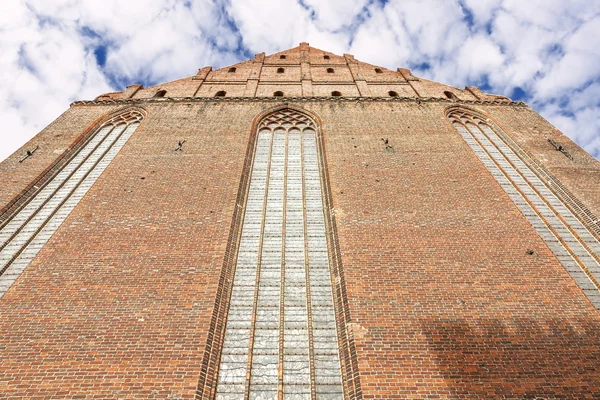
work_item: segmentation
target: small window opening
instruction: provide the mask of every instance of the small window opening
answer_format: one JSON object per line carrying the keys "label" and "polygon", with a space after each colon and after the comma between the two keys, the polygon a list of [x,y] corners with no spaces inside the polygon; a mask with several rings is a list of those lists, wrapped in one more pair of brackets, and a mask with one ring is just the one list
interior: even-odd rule
{"label": "small window opening", "polygon": [[277,69],[277,73],[284,73],[285,69],[280,67],[280,68]]}
{"label": "small window opening", "polygon": [[230,67],[232,68],[229,68],[228,72],[231,73],[232,73],[236,72],[236,68],[234,67]]}
{"label": "small window opening", "polygon": [[457,96],[453,93],[449,91],[444,91],[444,95],[449,99],[457,99]]}
{"label": "small window opening", "polygon": [[334,69],[332,68],[327,68],[327,73],[334,73]]}
{"label": "small window opening", "polygon": [[342,95],[341,92],[337,91],[333,91],[331,94],[332,96],[337,97],[341,96]]}
{"label": "small window opening", "polygon": [[330,56],[328,55],[324,55],[324,59],[327,60],[331,59],[330,58]]}
{"label": "small window opening", "polygon": [[167,91],[165,90],[161,90],[157,91],[153,97],[156,98],[164,97],[166,95]]}
{"label": "small window opening", "polygon": [[375,68],[375,72],[378,74],[380,74],[384,72],[379,68]]}
{"label": "small window opening", "polygon": [[285,59],[288,57],[285,55],[280,55],[280,59]]}
{"label": "small window opening", "polygon": [[226,96],[226,91],[218,91],[217,93],[216,91],[215,97],[222,97]]}
{"label": "small window opening", "polygon": [[398,93],[395,91],[389,91],[388,93],[390,97],[398,97]]}
{"label": "small window opening", "polygon": [[284,95],[285,94],[281,91],[275,91],[273,94],[274,97],[283,97]]}

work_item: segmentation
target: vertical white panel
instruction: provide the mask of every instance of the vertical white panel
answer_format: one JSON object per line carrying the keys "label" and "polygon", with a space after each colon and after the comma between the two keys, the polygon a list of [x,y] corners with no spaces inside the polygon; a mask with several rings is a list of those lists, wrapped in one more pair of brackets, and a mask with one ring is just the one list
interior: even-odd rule
{"label": "vertical white panel", "polygon": [[262,124],[265,128],[259,131],[234,278],[233,288],[217,387],[217,399],[277,399],[280,394],[287,399],[343,399],[343,391],[328,252],[316,134],[307,118],[290,112],[275,115]]}

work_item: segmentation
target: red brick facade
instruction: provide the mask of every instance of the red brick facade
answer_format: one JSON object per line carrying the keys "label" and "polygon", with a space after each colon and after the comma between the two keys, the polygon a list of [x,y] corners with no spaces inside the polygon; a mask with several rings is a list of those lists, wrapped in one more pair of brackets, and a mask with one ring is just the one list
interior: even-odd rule
{"label": "red brick facade", "polygon": [[[346,396],[353,399],[504,398],[600,398],[600,313],[555,255],[448,120],[447,111],[454,106],[486,116],[549,174],[565,189],[557,194],[598,240],[600,205],[600,164],[524,104],[469,88],[463,90],[414,77],[407,69],[392,71],[302,45],[297,48],[212,71],[210,67],[201,69],[196,76],[148,88],[135,85],[89,102],[78,102],[0,166],[0,223],[4,223],[38,188],[73,147],[111,116],[131,107],[146,114],[135,133],[33,261],[0,298],[0,398],[194,399],[207,397],[215,383],[222,333],[218,318],[226,318],[233,260],[257,122],[271,110],[292,107],[316,118],[326,170],[329,238],[336,280],[335,297],[340,346],[345,348],[343,364]],[[38,146],[34,155],[19,163],[25,150]],[[164,97],[152,98],[160,90],[166,90]]]}

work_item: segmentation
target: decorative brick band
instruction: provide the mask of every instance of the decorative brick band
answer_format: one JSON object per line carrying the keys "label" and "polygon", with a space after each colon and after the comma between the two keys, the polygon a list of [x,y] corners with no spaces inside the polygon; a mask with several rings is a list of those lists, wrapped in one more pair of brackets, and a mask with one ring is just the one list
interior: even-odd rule
{"label": "decorative brick band", "polygon": [[98,105],[132,105],[150,103],[155,103],[208,102],[212,103],[245,102],[249,103],[264,102],[280,103],[295,102],[304,102],[306,103],[315,102],[390,102],[394,103],[399,102],[434,103],[464,104],[481,105],[497,105],[517,107],[528,107],[526,103],[500,99],[492,101],[480,100],[470,100],[448,99],[433,97],[358,97],[326,96],[322,97],[312,96],[310,97],[201,97],[186,97],[170,98],[166,97],[158,98],[132,99],[110,100],[77,101],[72,103],[71,107],[77,106]]}

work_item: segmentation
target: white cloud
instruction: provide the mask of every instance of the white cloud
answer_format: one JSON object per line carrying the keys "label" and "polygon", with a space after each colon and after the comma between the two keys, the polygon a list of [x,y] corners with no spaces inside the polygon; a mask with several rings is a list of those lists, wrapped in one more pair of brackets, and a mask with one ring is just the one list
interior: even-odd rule
{"label": "white cloud", "polygon": [[[256,53],[264,51],[268,53],[276,52],[297,45],[294,39],[299,34],[305,34],[310,24],[308,12],[296,0],[281,0],[274,2],[270,0],[258,0],[254,1],[240,0],[231,0],[227,9],[239,29],[245,45],[252,51]],[[268,14],[265,10],[269,10]]]}
{"label": "white cloud", "polygon": [[319,26],[332,31],[339,30],[351,25],[356,17],[361,14],[363,9],[369,4],[369,0],[331,0],[327,1],[317,0],[305,0],[304,4],[308,6],[315,14],[315,18],[314,22]]}
{"label": "white cloud", "polygon": [[479,82],[485,76],[492,74],[502,68],[504,61],[504,57],[500,50],[499,46],[484,36],[477,35],[468,38],[460,49],[457,64],[460,74],[464,76],[463,81]]}
{"label": "white cloud", "polygon": [[[239,38],[223,20],[224,16],[218,3],[206,0],[196,1],[187,8],[183,1],[168,0],[130,1],[107,0],[97,1],[54,0],[50,2],[41,0],[20,0],[2,3],[0,14],[0,68],[3,72],[0,77],[4,95],[0,100],[0,116],[5,122],[5,129],[0,135],[0,160],[4,159],[63,112],[73,100],[94,98],[100,94],[123,88],[111,86],[111,80],[128,84],[142,80],[154,82],[170,80],[194,74],[200,65],[234,63],[239,58],[234,53],[238,46]],[[107,47],[106,66],[99,66],[93,51],[101,44]]]}
{"label": "white cloud", "polygon": [[580,87],[587,82],[596,78],[600,78],[600,49],[597,42],[591,38],[600,38],[600,16],[589,21],[584,24],[565,40],[563,47],[564,51],[564,56],[553,65],[551,67],[546,75],[537,83],[536,87],[539,95],[545,98],[557,95],[562,92]]}
{"label": "white cloud", "polygon": [[481,25],[486,23],[492,18],[493,14],[502,4],[502,0],[464,0],[463,3],[469,10],[473,15],[475,24]]}
{"label": "white cloud", "polygon": [[99,70],[94,57],[86,47],[83,39],[70,27],[39,20],[26,6],[22,1],[3,9],[1,13],[3,19],[0,34],[0,68],[3,72],[0,76],[0,84],[3,89],[3,94],[0,98],[0,116],[5,124],[1,134],[0,159],[5,158],[31,137],[68,108],[69,103],[82,94],[101,93],[110,90],[105,78]]}
{"label": "white cloud", "polygon": [[[239,61],[258,52],[272,53],[295,46],[303,40],[314,46],[337,53],[352,53],[360,60],[390,68],[411,67],[421,76],[456,86],[486,84],[492,92],[510,96],[516,87],[528,94],[527,101],[543,115],[592,153],[600,158],[599,135],[600,54],[596,41],[600,34],[600,2],[585,0],[392,0],[385,2],[374,0],[201,0],[14,0],[0,4],[0,79],[5,95],[0,100],[0,115],[8,128],[0,134],[0,159],[5,157],[60,114],[75,99],[95,97],[104,92],[121,89],[124,84],[168,81],[193,74],[200,67],[207,65],[222,66]],[[107,51],[105,65],[98,65],[94,52],[101,46]]]}

